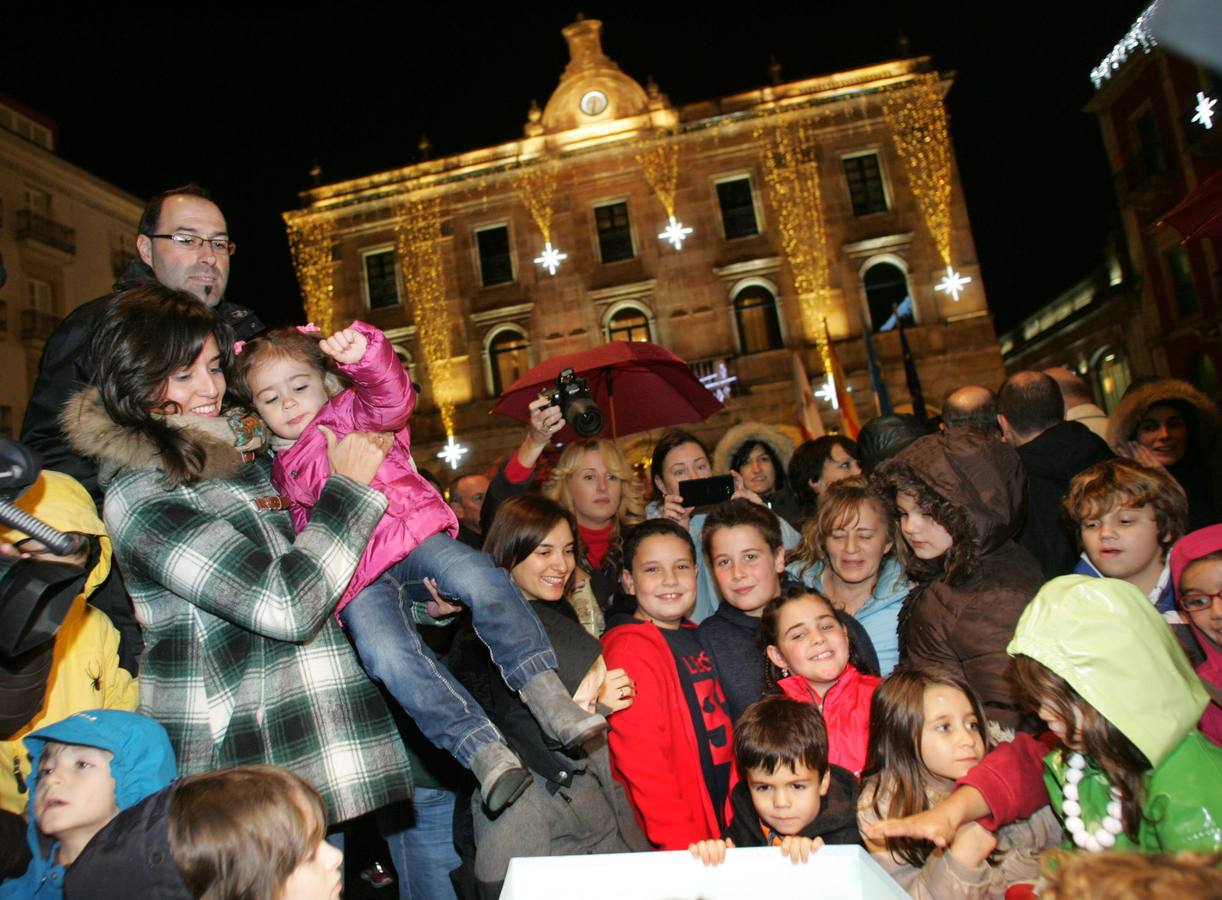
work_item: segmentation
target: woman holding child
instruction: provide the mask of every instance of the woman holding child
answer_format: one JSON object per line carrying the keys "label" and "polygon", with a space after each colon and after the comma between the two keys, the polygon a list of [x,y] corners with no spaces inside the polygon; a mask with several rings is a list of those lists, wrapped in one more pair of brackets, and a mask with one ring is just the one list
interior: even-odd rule
{"label": "woman holding child", "polygon": [[328,449],[331,473],[307,527],[297,537],[269,478],[270,463],[249,453],[262,442],[257,421],[227,417],[221,412],[234,341],[227,327],[194,298],[155,284],[122,293],[99,324],[93,343],[98,385],[79,393],[64,410],[63,422],[75,447],[98,458],[109,487],[104,517],[147,640],[141,676],[141,710],[167,727],[183,775],[242,763],[273,763],[295,770],[321,792],[332,825],[406,797],[411,787],[408,759],[385,706],[331,615],[387,502],[368,486],[390,442],[380,435],[352,434]]}

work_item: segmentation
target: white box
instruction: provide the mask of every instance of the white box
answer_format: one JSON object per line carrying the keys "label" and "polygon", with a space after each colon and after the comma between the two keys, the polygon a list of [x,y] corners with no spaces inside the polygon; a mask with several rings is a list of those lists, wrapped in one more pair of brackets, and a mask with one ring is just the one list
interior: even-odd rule
{"label": "white box", "polygon": [[849,900],[895,900],[909,897],[859,846],[829,846],[820,849],[807,863],[795,865],[782,856],[778,847],[729,849],[724,864],[708,868],[686,851],[551,857],[516,858],[511,861],[500,900],[697,900],[724,900],[747,897],[756,900],[790,900],[801,897],[822,897]]}

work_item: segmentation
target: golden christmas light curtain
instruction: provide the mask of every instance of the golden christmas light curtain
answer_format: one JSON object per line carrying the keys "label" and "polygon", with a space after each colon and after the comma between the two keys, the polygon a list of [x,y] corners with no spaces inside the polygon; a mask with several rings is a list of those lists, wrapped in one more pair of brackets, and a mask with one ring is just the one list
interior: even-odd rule
{"label": "golden christmas light curtain", "polygon": [[670,133],[663,133],[635,156],[643,168],[646,180],[663,205],[668,217],[674,218],[678,178],[679,144]]}
{"label": "golden christmas light curtain", "polygon": [[809,122],[776,120],[754,132],[761,147],[765,181],[778,216],[778,226],[781,242],[792,271],[799,300],[805,335],[816,342],[824,372],[832,372],[832,363],[824,321],[829,290],[830,274],[826,228],[823,220],[819,170],[813,128]]}
{"label": "golden christmas light curtain", "polygon": [[317,325],[324,334],[333,333],[335,324],[332,243],[334,228],[329,217],[286,214],[285,218],[292,257],[302,296],[306,320]]}
{"label": "golden christmas light curtain", "polygon": [[411,306],[430,384],[447,436],[454,435],[454,402],[451,378],[450,326],[445,286],[444,261],[442,250],[441,209],[439,196],[408,198],[397,210],[397,250],[406,293]]}
{"label": "golden christmas light curtain", "polygon": [[543,236],[546,244],[552,240],[550,231],[553,212],[553,204],[557,181],[557,166],[549,161],[522,166],[514,175],[513,180],[514,187]]}
{"label": "golden christmas light curtain", "polygon": [[904,164],[909,178],[910,187],[944,264],[951,266],[951,158],[946,114],[938,74],[930,73],[918,77],[911,83],[887,92],[882,99],[883,112],[892,133],[897,152]]}

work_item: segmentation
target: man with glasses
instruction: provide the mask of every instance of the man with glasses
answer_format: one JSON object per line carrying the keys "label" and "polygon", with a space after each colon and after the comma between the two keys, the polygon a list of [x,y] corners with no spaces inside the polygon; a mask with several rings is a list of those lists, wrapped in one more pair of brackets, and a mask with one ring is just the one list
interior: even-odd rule
{"label": "man with glasses", "polygon": [[[21,441],[41,455],[43,466],[75,477],[90,493],[101,512],[103,498],[94,461],[77,453],[67,442],[59,425],[59,413],[67,398],[93,380],[94,372],[88,358],[89,343],[96,321],[117,293],[152,281],[185,291],[213,309],[233,328],[237,339],[247,340],[265,329],[253,311],[224,300],[231,258],[235,250],[223,214],[204,188],[190,184],[161,193],[149,200],[138,225],[137,258],[132,260],[109,294],[87,302],[70,313],[47,340],[32,394],[23,422]],[[89,603],[106,612],[120,632],[119,663],[135,676],[143,643],[118,568],[113,566],[107,579],[92,595]]]}
{"label": "man with glasses", "polygon": [[85,486],[101,510],[102,498],[94,462],[76,453],[65,440],[58,422],[59,411],[70,395],[92,381],[93,373],[86,356],[95,321],[118,292],[154,281],[191,294],[220,315],[233,328],[237,339],[247,340],[265,329],[253,311],[224,300],[234,246],[223,214],[204,187],[190,184],[161,193],[150,200],[140,219],[136,241],[138,256],[132,260],[109,294],[86,303],[70,313],[48,339],[40,363],[38,375],[23,422],[21,440],[41,455],[44,467],[70,474]]}

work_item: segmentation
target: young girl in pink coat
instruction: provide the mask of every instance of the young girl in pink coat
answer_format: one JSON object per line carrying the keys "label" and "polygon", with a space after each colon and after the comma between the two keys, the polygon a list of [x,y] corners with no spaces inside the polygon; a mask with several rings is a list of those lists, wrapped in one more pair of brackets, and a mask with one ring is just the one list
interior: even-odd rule
{"label": "young girl in pink coat", "polygon": [[[485,804],[494,812],[514,801],[532,777],[478,705],[422,643],[415,627],[419,606],[433,600],[430,585],[442,596],[460,599],[471,608],[474,627],[509,686],[519,693],[546,733],[566,747],[578,745],[606,728],[606,720],[575,705],[555,672],[556,658],[542,627],[505,570],[496,567],[488,557],[456,541],[457,521],[449,506],[417,470],[411,458],[408,420],[416,405],[416,392],[384,335],[374,327],[357,322],[320,342],[309,336],[310,327],[273,332],[242,345],[238,357],[241,384],[234,389],[253,405],[275,436],[272,482],[290,504],[295,530],[303,531],[328,475],[327,446],[352,431],[385,432],[392,446],[371,485],[387,497],[387,507],[336,610],[370,676],[384,685],[430,740],[450,753],[479,779]],[[333,359],[353,387],[336,393],[329,388],[326,357]]]}

